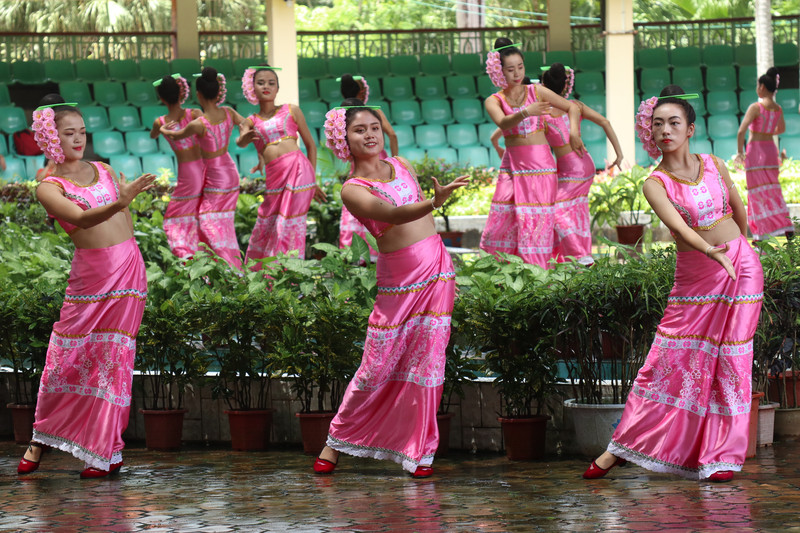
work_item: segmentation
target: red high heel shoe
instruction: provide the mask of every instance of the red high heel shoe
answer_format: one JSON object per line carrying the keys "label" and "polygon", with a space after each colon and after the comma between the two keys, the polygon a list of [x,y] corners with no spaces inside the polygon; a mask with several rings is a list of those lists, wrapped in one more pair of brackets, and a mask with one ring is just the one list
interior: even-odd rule
{"label": "red high heel shoe", "polygon": [[717,471],[710,475],[708,479],[713,482],[727,482],[732,480],[734,476],[733,471]]}
{"label": "red high heel shoe", "polygon": [[23,457],[20,461],[18,467],[18,474],[28,474],[33,472],[37,470],[40,464],[41,456],[45,451],[42,444],[31,442],[29,445],[28,450],[34,447],[41,449],[39,461],[34,461],[28,460]]}
{"label": "red high heel shoe", "polygon": [[338,464],[327,460],[317,457],[313,465],[313,469],[315,473],[320,474],[329,474],[333,473],[337,465]]}
{"label": "red high heel shoe", "polygon": [[123,465],[123,462],[111,464],[108,471],[103,470],[92,467],[87,468],[81,472],[80,477],[82,479],[90,479],[101,478],[106,477],[119,471]]}
{"label": "red high heel shoe", "polygon": [[624,466],[627,462],[627,460],[618,457],[612,465],[605,469],[598,466],[594,460],[588,469],[584,472],[582,477],[585,479],[598,479],[604,477],[610,470],[616,466]]}
{"label": "red high heel shoe", "polygon": [[419,465],[416,469],[414,473],[410,474],[415,478],[425,478],[429,477],[433,475],[433,470],[431,466],[427,466]]}

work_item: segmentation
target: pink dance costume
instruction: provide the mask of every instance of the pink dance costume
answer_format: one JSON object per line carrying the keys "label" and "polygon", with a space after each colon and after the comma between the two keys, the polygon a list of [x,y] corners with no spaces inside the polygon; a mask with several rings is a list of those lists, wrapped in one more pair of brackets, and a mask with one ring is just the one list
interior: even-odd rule
{"label": "pink dance costume", "polygon": [[[455,271],[439,235],[433,235],[399,250],[379,254],[377,262],[378,294],[368,324],[366,341],[361,365],[345,391],[341,407],[331,423],[327,446],[350,455],[395,461],[412,474],[418,466],[431,466],[439,440],[436,413],[441,397],[444,378],[445,351],[450,335],[450,324],[455,292]],[[344,184],[365,187],[374,195],[397,206],[418,202],[422,197],[418,183],[405,166],[394,157],[385,161],[393,168],[392,178],[386,182],[358,177],[351,178]],[[374,236],[379,237],[390,228],[390,224],[368,219],[360,220]]]}
{"label": "pink dance costume", "polygon": [[[365,238],[367,231],[366,227],[355,217],[347,210],[346,206],[342,205],[342,209],[340,221],[340,226],[339,247],[342,248],[352,245],[353,234],[358,235],[366,240]],[[370,255],[377,258],[378,253],[368,244]],[[384,149],[379,157],[383,160],[388,159],[388,155]],[[351,165],[350,175],[352,175],[353,170]]]}
{"label": "pink dance costume", "polygon": [[[588,150],[582,157],[573,151],[557,159],[557,177],[558,181],[554,214],[554,254],[559,262],[564,262],[568,256],[574,257],[579,263],[587,265],[593,264],[591,225],[589,210],[588,196],[595,174],[595,164]],[[569,145],[569,118],[566,114],[560,117],[546,117],[545,121],[546,127],[545,134],[549,144],[554,148]]]}
{"label": "pink dance costume", "polygon": [[[137,336],[145,306],[147,283],[144,263],[135,239],[131,239],[106,248],[76,248],[59,321],[54,324],[48,348],[37,401],[33,437],[34,441],[68,452],[95,468],[108,471],[111,464],[122,462],[123,433],[128,424],[131,399],[133,368]],[[81,186],[64,177],[48,176],[42,181],[53,183],[61,187],[66,198],[85,210],[112,203],[118,198],[118,187],[104,163],[93,162],[97,177],[91,185]],[[71,234],[79,228],[59,219],[62,227]]]}
{"label": "pink dance costume", "polygon": [[[241,254],[235,232],[234,223],[235,211],[239,193],[239,172],[229,153],[226,151],[216,157],[205,159],[206,176],[198,212],[200,240],[209,244],[213,251],[232,266],[241,269]],[[221,108],[226,112],[226,117],[222,122],[211,124],[204,115],[201,119],[205,128],[205,133],[198,137],[198,144],[204,152],[213,153],[227,148],[233,124],[228,108]]]}
{"label": "pink dance costume", "polygon": [[[300,258],[304,258],[306,233],[307,215],[313,197],[316,184],[315,172],[308,158],[299,149],[279,156],[265,166],[266,185],[263,202],[259,208],[256,222],[250,239],[245,261],[260,259],[296,250]],[[270,119],[264,120],[256,114],[250,116],[256,136],[254,143],[259,153],[263,153],[267,146],[278,144],[285,139],[298,139],[298,127],[288,103],[278,109]],[[259,270],[261,265],[254,266],[254,270]]]}
{"label": "pink dance costume", "polygon": [[[497,183],[485,229],[481,237],[480,248],[489,253],[503,252],[519,256],[526,262],[548,268],[553,253],[554,231],[554,206],[556,199],[557,184],[556,165],[548,145],[544,144],[507,147],[500,166]],[[544,128],[543,117],[531,116],[523,119],[516,127],[503,131],[504,138],[525,137]],[[515,113],[536,101],[535,85],[527,85],[527,98],[520,107],[512,107],[501,91],[491,96],[497,98],[506,116]]]}
{"label": "pink dance costume", "polygon": [[[164,216],[164,228],[170,249],[175,256],[182,258],[191,257],[198,251],[200,239],[199,230],[199,211],[205,178],[205,162],[202,158],[194,161],[178,163],[177,184],[172,194]],[[192,136],[184,139],[174,140],[169,137],[165,137],[175,153],[192,149],[197,143],[197,136]],[[177,129],[185,128],[192,119],[191,109],[186,109],[184,116],[179,123]],[[163,126],[166,122],[166,116],[161,116],[159,121]]]}
{"label": "pink dance costume", "polygon": [[[740,471],[745,459],[750,419],[753,340],[761,309],[763,292],[763,274],[759,258],[743,235],[729,243],[727,255],[735,266],[736,280],[731,279],[722,266],[699,251],[678,251],[674,287],[649,353],[633,384],[620,422],[608,447],[609,452],[653,471],[672,473],[691,479],[703,479],[718,471]],[[717,166],[722,163],[710,155],[698,155],[701,162],[700,179],[695,183],[682,180],[659,167],[648,177],[664,187],[670,201],[689,225],[697,231],[708,230],[732,215],[727,187]]]}
{"label": "pink dance costume", "polygon": [[[747,210],[749,227],[754,239],[759,240],[771,235],[778,236],[795,231],[779,182],[780,160],[778,150],[774,142],[770,141],[752,141],[747,144],[745,160],[746,178],[748,193],[748,203]],[[768,110],[759,102],[759,114],[748,127],[753,132],[768,134],[775,134],[783,110]]]}

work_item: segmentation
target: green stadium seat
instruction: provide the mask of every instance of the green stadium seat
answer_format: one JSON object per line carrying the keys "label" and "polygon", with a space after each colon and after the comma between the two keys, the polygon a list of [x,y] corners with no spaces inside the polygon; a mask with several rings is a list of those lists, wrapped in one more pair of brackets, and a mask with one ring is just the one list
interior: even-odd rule
{"label": "green stadium seat", "polygon": [[416,147],[416,142],[413,127],[409,125],[396,125],[398,126],[393,126],[393,128],[397,137],[398,145],[399,149],[403,150],[408,147]]}
{"label": "green stadium seat", "polygon": [[463,166],[482,167],[488,167],[490,163],[489,155],[489,151],[486,147],[478,146],[471,146],[458,149],[458,163]]}
{"label": "green stadium seat", "polygon": [[416,135],[416,144],[427,149],[445,146],[448,146],[447,136],[443,125],[437,124],[428,124],[424,125],[416,126],[415,137]]}
{"label": "green stadium seat", "polygon": [[112,81],[122,82],[122,83],[140,80],[139,67],[137,61],[130,59],[125,60],[111,60],[107,62],[107,66],[109,77]]}
{"label": "green stadium seat", "polygon": [[[420,107],[418,101],[414,100],[400,100],[391,102],[391,112],[393,119],[393,123],[399,125],[419,125],[423,123]],[[387,78],[388,82],[391,78]]]}
{"label": "green stadium seat", "polygon": [[151,82],[143,81],[133,81],[125,84],[125,90],[127,97],[127,101],[131,104],[137,107],[153,105],[157,105],[160,101],[157,95],[156,91]]}
{"label": "green stadium seat", "polygon": [[319,81],[319,93],[320,99],[331,104],[334,106],[338,105],[343,99],[340,82],[337,82],[335,78],[325,78],[320,80]]}
{"label": "green stadium seat", "polygon": [[580,72],[604,72],[606,68],[606,61],[605,52],[602,50],[581,50],[576,52],[575,53],[575,68]]}
{"label": "green stadium seat", "polygon": [[47,81],[43,64],[37,61],[17,61],[12,63],[12,75],[14,82],[26,85],[36,85],[43,84]]}
{"label": "green stadium seat", "polygon": [[493,85],[489,76],[488,75],[484,75],[477,78],[478,94],[482,98],[486,98],[497,92],[499,89]]}
{"label": "green stadium seat", "polygon": [[235,106],[239,104],[246,103],[247,101],[242,91],[242,80],[238,79],[232,79],[230,80],[226,80],[226,104],[228,105]]}
{"label": "green stadium seat", "polygon": [[10,65],[6,62],[0,61],[0,83],[9,84],[13,82],[13,79],[11,73],[11,69]]}
{"label": "green stadium seat", "polygon": [[379,100],[383,99],[383,93],[382,89],[381,78],[376,77],[372,77],[367,79],[369,87],[369,105],[372,105],[372,102],[377,99]]}
{"label": "green stadium seat", "polygon": [[453,101],[453,117],[455,122],[463,124],[478,124],[484,122],[484,107],[482,103],[476,99],[458,99]]}
{"label": "green stadium seat", "polygon": [[783,135],[789,136],[796,137],[800,136],[800,115],[793,113],[784,115],[785,124],[786,128]]}
{"label": "green stadium seat", "polygon": [[714,140],[726,138],[736,138],[739,126],[739,121],[736,114],[721,114],[708,117],[708,137]]}
{"label": "green stadium seat", "polygon": [[704,88],[703,76],[700,67],[676,67],[672,73],[672,79],[673,83],[683,88],[686,93],[702,93]]}
{"label": "green stadium seat", "polygon": [[299,85],[298,89],[299,95],[299,100],[301,103],[311,101],[319,101],[319,94],[315,80],[310,78],[301,78],[297,81]]}
{"label": "green stadium seat", "polygon": [[739,113],[745,114],[750,105],[758,101],[759,99],[755,89],[750,90],[744,90],[740,93],[739,100]]}
{"label": "green stadium seat", "polygon": [[734,63],[734,50],[732,46],[728,45],[707,45],[702,50],[702,55],[703,63],[708,67],[731,67]]}
{"label": "green stadium seat", "polygon": [[488,147],[489,155],[489,166],[493,169],[498,169],[501,165],[501,159],[499,155],[493,147]]}
{"label": "green stadium seat", "polygon": [[796,115],[795,110],[798,110],[798,91],[793,89],[782,91],[777,92],[777,103],[781,105],[784,110],[784,116],[792,115]]}
{"label": "green stadium seat", "polygon": [[[693,153],[713,153],[717,152],[712,147],[712,142],[708,139],[694,139],[694,138],[690,140],[690,151]],[[720,157],[723,157],[722,154],[720,154]],[[726,159],[728,157],[724,157]]]}
{"label": "green stadium seat", "polygon": [[23,159],[16,157],[6,157],[6,168],[4,171],[0,170],[0,179],[10,183],[20,183],[25,181],[28,179],[27,175],[26,164]]}
{"label": "green stadium seat", "polygon": [[446,94],[444,84],[444,80],[442,76],[425,76],[423,77],[418,77],[415,81],[415,95],[421,100],[440,99],[445,98]]}
{"label": "green stadium seat", "polygon": [[418,57],[411,55],[406,55],[404,56],[391,56],[389,59],[391,75],[396,76],[408,76],[415,77],[420,74],[420,63]]}
{"label": "green stadium seat", "polygon": [[0,83],[0,106],[6,106],[15,105],[11,102],[9,90],[5,83]]}
{"label": "green stadium seat", "polygon": [[115,105],[108,108],[109,114],[109,119],[111,124],[114,129],[123,132],[135,131],[143,129],[138,109],[135,107],[124,105]]}
{"label": "green stadium seat", "polygon": [[134,179],[142,174],[141,158],[135,155],[121,154],[110,157],[109,165],[116,171],[118,175],[124,174],[127,179]]}
{"label": "green stadium seat", "polygon": [[300,78],[308,78],[317,79],[329,76],[328,71],[328,66],[326,60],[318,57],[304,58],[298,58],[298,73]]}
{"label": "green stadium seat", "polygon": [[176,165],[174,154],[156,153],[154,154],[149,154],[142,157],[142,166],[143,172],[147,172],[159,175],[161,174],[161,169],[169,169],[172,173],[173,179],[171,180],[173,183],[177,180]]}
{"label": "green stadium seat", "polygon": [[[605,115],[606,107],[606,94],[589,94],[581,97],[580,101],[595,111],[602,115]],[[638,103],[635,104],[638,106]]]}
{"label": "green stadium seat", "polygon": [[258,155],[256,150],[251,149],[239,154],[233,159],[236,161],[240,176],[251,177],[261,176],[261,174],[257,172],[251,175],[250,170],[258,165]]}
{"label": "green stadium seat", "polygon": [[181,58],[177,59],[174,59],[169,62],[170,74],[174,74],[177,73],[186,78],[189,83],[192,84],[192,75],[201,72],[201,66],[199,60],[190,58]]}
{"label": "green stadium seat", "polygon": [[689,101],[695,110],[698,117],[704,116],[708,114],[705,98],[702,93],[699,96],[699,98],[690,100]]}
{"label": "green stadium seat", "polygon": [[333,79],[347,73],[355,75],[358,73],[358,67],[356,59],[352,57],[333,57],[328,59],[328,71]]}
{"label": "green stadium seat", "polygon": [[[138,156],[143,156],[145,155],[159,152],[157,141],[150,137],[149,131],[130,131],[125,134],[126,146],[129,153]],[[238,137],[238,129],[234,128],[236,132]]]}
{"label": "green stadium seat", "polygon": [[756,44],[742,44],[735,47],[735,63],[739,66],[756,66]]}
{"label": "green stadium seat", "polygon": [[[233,128],[229,137],[228,152],[232,154],[239,154],[243,153],[247,151],[252,151],[252,149],[249,145],[245,147],[241,147],[236,144],[236,140],[237,140],[239,136],[239,132],[238,128]],[[310,128],[310,132],[313,138],[317,139],[316,131],[314,128]]]}
{"label": "green stadium seat", "polygon": [[82,59],[75,62],[76,75],[78,80],[90,83],[101,81],[106,81],[108,78],[105,62],[95,59]]}
{"label": "green stadium seat", "polygon": [[436,100],[424,100],[421,104],[421,111],[424,122],[428,124],[449,124],[453,122],[453,118],[451,106],[449,101],[444,99],[440,99]]}
{"label": "green stadium seat", "polygon": [[254,66],[266,63],[266,60],[263,58],[254,58],[238,58],[233,61],[233,65],[234,73],[233,78],[239,80],[242,78],[246,69],[251,66]]}
{"label": "green stadium seat", "polygon": [[383,81],[383,94],[386,99],[390,101],[407,100],[414,98],[411,82],[411,78],[406,76],[397,76],[395,77],[385,78]]}
{"label": "green stadium seat", "polygon": [[74,81],[76,77],[75,69],[73,63],[69,60],[48,60],[44,62],[44,69],[46,78],[51,81],[58,83],[66,81]]}
{"label": "green stadium seat", "polygon": [[645,167],[655,164],[653,160],[650,156],[645,150],[641,142],[636,141],[635,146],[635,154],[636,164]]}
{"label": "green stadium seat", "polygon": [[[738,150],[738,141],[734,138],[726,138],[726,139],[713,140],[713,153],[717,156],[726,161],[732,159],[736,154]],[[699,153],[702,153],[706,151],[705,147],[701,146],[701,142],[698,142],[698,144],[692,151]]]}
{"label": "green stadium seat", "polygon": [[447,96],[455,100],[467,98],[474,99],[477,95],[475,81],[474,77],[471,75],[454,75],[446,78],[446,90]]}
{"label": "green stadium seat", "polygon": [[169,62],[167,60],[159,59],[141,59],[139,62],[139,71],[142,79],[152,82],[162,78],[171,74]]}
{"label": "green stadium seat", "polygon": [[706,125],[706,119],[702,117],[697,117],[695,123],[695,132],[694,137],[704,138],[708,138],[708,131]]}
{"label": "green stadium seat", "polygon": [[227,80],[229,78],[233,78],[234,74],[233,60],[226,58],[206,58],[203,64],[203,68],[208,67],[216,69],[218,73],[223,74]]}
{"label": "green stadium seat", "polygon": [[420,162],[424,160],[426,156],[426,153],[424,149],[415,146],[406,148],[400,155],[409,161],[413,163]]}
{"label": "green stadium seat", "polygon": [[8,147],[6,142],[6,138],[4,135],[0,135],[0,155],[7,156],[9,153]]}
{"label": "green stadium seat", "polygon": [[443,146],[429,149],[426,152],[428,158],[436,160],[443,160],[447,164],[458,164],[458,152],[453,148]]}
{"label": "green stadium seat", "polygon": [[700,48],[693,46],[689,46],[687,47],[673,48],[670,52],[670,64],[674,67],[700,67],[701,62]]}
{"label": "green stadium seat", "polygon": [[[492,122],[485,122],[478,125],[478,138],[481,145],[492,148],[491,136],[497,128],[496,124]],[[500,142],[503,142],[502,137]]]}
{"label": "green stadium seat", "polygon": [[[259,105],[253,105],[248,102],[234,106],[234,109],[242,116],[246,118],[253,114],[257,113],[259,110]],[[327,113],[328,108],[325,104],[322,104]],[[323,115],[323,122],[324,120],[324,113]],[[314,104],[313,102],[309,104]]]}
{"label": "green stadium seat", "polygon": [[0,107],[0,129],[7,134],[11,134],[28,128],[26,116],[22,108],[11,106]]}
{"label": "green stadium seat", "polygon": [[471,124],[452,124],[447,127],[447,137],[449,145],[455,148],[462,148],[470,146],[475,146],[480,144],[477,134],[477,130],[475,126]]}
{"label": "green stadium seat", "polygon": [[122,83],[110,81],[94,82],[94,96],[95,102],[102,106],[109,107],[113,105],[123,105],[127,102],[125,97]]}
{"label": "green stadium seat", "polygon": [[658,95],[665,86],[671,84],[671,79],[669,70],[665,68],[647,68],[642,70],[641,77],[640,87],[646,98],[653,96]]}
{"label": "green stadium seat", "polygon": [[583,121],[581,127],[581,137],[584,143],[590,143],[604,141],[606,138],[604,130],[598,125],[588,121]]}
{"label": "green stadium seat", "polygon": [[604,169],[607,161],[609,158],[609,153],[607,144],[605,140],[597,141],[590,143],[585,143],[586,149],[591,156],[595,164],[595,169]]}
{"label": "green stadium seat", "polygon": [[427,54],[420,57],[420,72],[425,75],[442,76],[450,75],[451,71],[450,59],[448,55],[442,54]]}
{"label": "green stadium seat", "polygon": [[151,129],[154,122],[158,117],[165,115],[168,111],[167,107],[163,105],[153,105],[149,106],[144,106],[140,108],[141,117],[143,128]]}
{"label": "green stadium seat", "polygon": [[729,64],[728,66],[711,66],[706,69],[706,81],[705,86],[708,91],[721,91],[736,90],[737,86],[737,78],[735,68]]}
{"label": "green stadium seat", "polygon": [[641,49],[635,54],[636,66],[645,69],[664,69],[668,67],[669,63],[669,56],[666,48],[653,48],[649,49]]}
{"label": "green stadium seat", "polygon": [[161,134],[157,139],[160,154],[161,153],[168,154],[173,152],[173,151],[166,138]]}
{"label": "green stadium seat", "polygon": [[748,89],[752,90],[757,86],[758,74],[757,67],[754,65],[750,65],[746,66],[740,66],[738,70],[738,89]]}
{"label": "green stadium seat", "polygon": [[[523,58],[527,75],[532,78],[539,78],[540,67],[544,65],[544,54],[540,51],[523,51]],[[482,62],[483,68],[481,74],[487,76],[485,69],[485,57],[483,57]]]}
{"label": "green stadium seat", "polygon": [[378,56],[372,57],[361,57],[358,61],[358,73],[368,78],[382,78],[388,76],[390,72],[389,65],[389,61],[388,57]]}
{"label": "green stadium seat", "polygon": [[706,107],[710,115],[731,114],[735,114],[738,109],[738,100],[735,92],[731,91],[721,91],[717,92],[709,92]]}
{"label": "green stadium seat", "polygon": [[93,100],[90,91],[88,83],[81,81],[68,81],[59,84],[59,92],[66,102],[76,102],[81,107],[93,105]]}
{"label": "green stadium seat", "polygon": [[309,127],[314,128],[319,128],[323,126],[325,119],[325,114],[329,111],[329,107],[325,104],[321,102],[309,102],[303,106],[302,111]]}
{"label": "green stadium seat", "polygon": [[107,159],[114,155],[119,155],[127,153],[123,136],[121,132],[117,131],[107,131],[105,132],[98,132],[92,135],[92,143],[94,152],[99,156]]}
{"label": "green stadium seat", "polygon": [[[549,51],[545,52],[544,65],[542,66],[549,66],[557,62],[573,67],[575,66],[575,57],[572,51],[566,50],[558,50],[554,51]],[[527,72],[530,78],[535,78],[539,76],[538,72],[530,73],[532,72]]]}
{"label": "green stadium seat", "polygon": [[389,123],[393,123],[391,116],[391,108],[388,102],[382,100],[378,100],[370,98],[369,103],[370,106],[379,106],[384,114],[386,118]]}
{"label": "green stadium seat", "polygon": [[21,156],[17,155],[25,164],[26,174],[30,179],[34,179],[39,169],[44,168],[45,164],[45,159],[44,155],[26,156]]}
{"label": "green stadium seat", "polygon": [[798,63],[798,45],[795,43],[786,42],[788,43],[776,43],[773,45],[774,65],[780,67],[796,66]]}
{"label": "green stadium seat", "polygon": [[780,136],[780,146],[781,150],[786,150],[787,156],[796,160],[800,158],[800,136]]}
{"label": "green stadium seat", "polygon": [[605,94],[605,84],[602,72],[595,72],[584,72],[576,74],[574,89],[579,95],[601,93]]}
{"label": "green stadium seat", "polygon": [[479,54],[474,53],[472,54],[453,54],[451,58],[452,68],[453,72],[457,75],[468,76],[473,77],[485,74],[485,59]]}
{"label": "green stadium seat", "polygon": [[112,129],[107,111],[105,107],[97,106],[89,106],[81,108],[81,110],[87,132],[91,134],[102,131],[108,131]]}

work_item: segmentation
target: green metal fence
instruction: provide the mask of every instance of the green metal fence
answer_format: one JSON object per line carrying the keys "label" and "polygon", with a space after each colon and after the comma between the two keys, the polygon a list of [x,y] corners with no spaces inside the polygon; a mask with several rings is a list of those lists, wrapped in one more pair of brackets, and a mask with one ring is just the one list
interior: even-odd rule
{"label": "green metal fence", "polygon": [[[636,40],[636,48],[672,48],[693,46],[701,48],[707,45],[738,45],[755,43],[755,24],[753,18],[741,18],[737,19],[723,19],[696,21],[681,21],[657,23],[640,23],[635,25],[637,31]],[[773,17],[773,36],[775,42],[797,43],[800,36],[800,15]]]}
{"label": "green metal fence", "polygon": [[227,58],[231,59],[244,58],[259,58],[266,57],[267,49],[267,34],[263,32],[247,31],[233,32],[214,31],[216,32],[199,32],[199,45],[201,58]]}
{"label": "green metal fence", "polygon": [[172,54],[174,33],[169,32],[161,33],[65,33],[3,33],[0,42],[0,61],[10,62],[21,61],[68,60],[90,59],[111,60],[148,58],[161,59],[172,59]]}

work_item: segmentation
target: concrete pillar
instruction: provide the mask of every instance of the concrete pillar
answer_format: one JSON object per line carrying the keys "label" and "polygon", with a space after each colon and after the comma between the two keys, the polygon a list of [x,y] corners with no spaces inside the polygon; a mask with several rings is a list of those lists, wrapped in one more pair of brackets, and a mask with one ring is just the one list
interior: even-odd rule
{"label": "concrete pillar", "polygon": [[[634,164],[636,159],[635,155],[636,139],[634,128],[636,97],[634,90],[634,47],[633,0],[606,0],[606,8],[605,17],[606,21],[605,36],[606,66],[606,103],[607,115],[617,135],[624,157],[630,164]],[[607,143],[609,158],[614,154],[611,144]]]}
{"label": "concrete pillar", "polygon": [[173,58],[199,59],[199,37],[197,24],[198,12],[196,0],[172,0],[172,28],[176,35],[173,39]]}
{"label": "concrete pillar", "polygon": [[756,47],[757,71],[758,76],[764,74],[770,67],[774,66],[773,45],[773,34],[771,12],[771,0],[756,0],[755,13]]}
{"label": "concrete pillar", "polygon": [[294,2],[283,0],[266,0],[266,14],[268,30],[268,61],[271,66],[279,67],[283,70],[278,72],[280,84],[279,103],[288,103],[299,104],[299,95],[297,43],[294,8]]}
{"label": "concrete pillar", "polygon": [[548,34],[548,51],[553,50],[568,51],[572,49],[570,18],[571,12],[571,2],[567,0],[548,0],[547,4],[548,22],[549,29]]}

